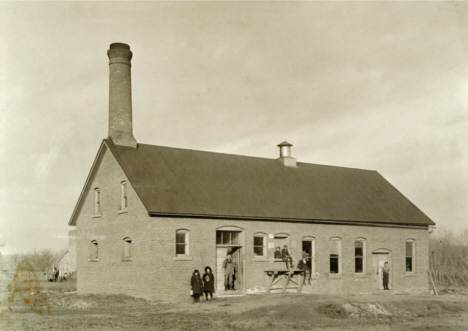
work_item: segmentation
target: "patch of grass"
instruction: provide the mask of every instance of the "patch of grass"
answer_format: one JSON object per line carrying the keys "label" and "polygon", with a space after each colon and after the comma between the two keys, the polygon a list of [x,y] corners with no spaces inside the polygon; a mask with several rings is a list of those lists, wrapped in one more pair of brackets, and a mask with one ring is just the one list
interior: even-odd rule
{"label": "patch of grass", "polygon": [[77,283],[76,279],[69,279],[69,280],[62,282],[56,282],[40,281],[40,284],[42,288],[45,292],[50,292],[52,291],[64,293],[65,292],[72,292],[77,290]]}

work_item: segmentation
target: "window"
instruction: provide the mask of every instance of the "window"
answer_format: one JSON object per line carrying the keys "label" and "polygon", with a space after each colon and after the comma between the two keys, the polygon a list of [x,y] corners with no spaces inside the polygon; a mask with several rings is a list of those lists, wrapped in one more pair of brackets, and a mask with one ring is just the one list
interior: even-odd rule
{"label": "window", "polygon": [[131,238],[127,237],[123,239],[124,243],[124,254],[123,256],[124,260],[131,260],[132,258],[131,246],[132,242]]}
{"label": "window", "polygon": [[216,234],[216,244],[219,245],[228,245],[235,246],[239,245],[239,236],[240,232],[236,231],[217,231]]}
{"label": "window", "polygon": [[406,243],[406,272],[408,272],[410,273],[414,271],[414,259],[415,241],[413,240],[407,240]]}
{"label": "window", "polygon": [[330,274],[341,274],[341,239],[339,238],[332,238],[330,242]]}
{"label": "window", "polygon": [[95,200],[94,209],[94,215],[99,215],[101,210],[100,205],[100,190],[99,188],[95,188],[94,193],[94,202]]}
{"label": "window", "polygon": [[90,260],[93,261],[97,261],[98,259],[98,242],[95,240],[94,239],[91,243],[91,251]]}
{"label": "window", "polygon": [[125,181],[121,182],[121,210],[126,210],[128,206],[127,191],[127,183],[128,182]]}
{"label": "window", "polygon": [[253,242],[254,248],[254,256],[259,257],[266,257],[266,245],[265,243],[266,239],[266,235],[261,233],[259,233],[254,235],[254,244]]}
{"label": "window", "polygon": [[355,240],[355,273],[363,274],[365,273],[366,259],[366,243],[365,239],[361,239],[359,238]]}
{"label": "window", "polygon": [[188,244],[189,234],[188,230],[177,230],[176,233],[176,256],[187,256],[189,255]]}

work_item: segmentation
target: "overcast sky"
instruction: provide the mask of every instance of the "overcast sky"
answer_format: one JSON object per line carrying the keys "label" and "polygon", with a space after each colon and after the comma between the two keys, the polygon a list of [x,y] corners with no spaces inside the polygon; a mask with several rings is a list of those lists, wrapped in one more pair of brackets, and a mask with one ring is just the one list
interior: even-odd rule
{"label": "overcast sky", "polygon": [[326,2],[281,3],[277,2],[174,2],[72,2],[36,3],[0,2],[0,11],[0,235],[1,253],[25,252],[35,249],[66,247],[69,220],[101,142],[108,135],[108,47],[113,42],[129,43],[133,52],[132,76],[134,136],[142,143],[272,158],[279,157],[277,144],[286,140],[294,145],[292,152],[297,161],[377,170],[381,174],[443,229],[461,230],[467,227],[468,178],[468,3],[454,2]]}

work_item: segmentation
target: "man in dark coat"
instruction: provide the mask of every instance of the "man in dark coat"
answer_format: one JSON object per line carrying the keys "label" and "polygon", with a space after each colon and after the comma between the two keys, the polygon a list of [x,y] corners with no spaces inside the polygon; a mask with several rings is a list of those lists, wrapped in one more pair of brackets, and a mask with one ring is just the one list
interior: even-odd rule
{"label": "man in dark coat", "polygon": [[288,261],[291,268],[294,268],[293,263],[292,257],[291,256],[288,250],[288,246],[286,245],[284,245],[284,247],[281,253],[282,253],[282,258],[286,263],[286,268],[290,269],[289,268],[288,265]]}
{"label": "man in dark coat", "polygon": [[308,265],[308,254],[304,252],[303,255],[303,259],[300,260],[297,266],[297,268],[304,271],[304,276],[303,274],[304,280],[303,282],[305,285],[306,281],[306,277],[307,275],[309,280],[307,284],[311,285],[311,270]]}
{"label": "man in dark coat", "polygon": [[208,266],[206,267],[205,268],[205,272],[202,278],[204,285],[204,291],[206,299],[207,302],[208,300],[208,295],[210,295],[212,301],[213,299],[213,293],[215,292],[214,283],[214,276],[210,267]]}
{"label": "man in dark coat", "polygon": [[278,246],[277,245],[276,250],[274,254],[274,258],[277,259],[282,259],[282,255],[281,253],[280,246]]}
{"label": "man in dark coat", "polygon": [[191,278],[191,295],[193,296],[194,302],[199,302],[200,293],[201,294],[203,294],[203,283],[198,270],[196,269],[195,269]]}

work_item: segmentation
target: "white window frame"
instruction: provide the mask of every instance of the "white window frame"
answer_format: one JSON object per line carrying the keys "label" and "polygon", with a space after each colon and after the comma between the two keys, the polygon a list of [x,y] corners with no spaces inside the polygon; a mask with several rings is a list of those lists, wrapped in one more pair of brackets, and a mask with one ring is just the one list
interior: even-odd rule
{"label": "white window frame", "polygon": [[125,261],[129,261],[133,260],[132,253],[132,239],[129,237],[125,237],[123,240],[123,260]]}
{"label": "white window frame", "polygon": [[364,238],[356,238],[354,242],[354,247],[356,251],[356,244],[358,242],[362,243],[362,256],[360,257],[362,260],[362,272],[356,272],[356,258],[358,258],[355,251],[354,256],[355,261],[354,266],[354,271],[356,275],[365,275],[366,273],[366,254],[367,256],[366,249],[366,239]]}
{"label": "white window frame", "polygon": [[[267,252],[266,241],[267,235],[264,233],[255,233],[253,237],[253,252],[254,258],[266,258],[267,256]],[[260,247],[259,245],[255,245],[255,238],[262,238],[262,249],[263,247],[262,255],[258,255],[255,253],[255,249],[256,247]]]}
{"label": "white window frame", "polygon": [[127,181],[122,181],[121,184],[121,197],[120,210],[122,211],[126,211],[128,208],[128,185]]}
{"label": "white window frame", "polygon": [[100,190],[99,188],[95,188],[94,191],[94,216],[100,216],[101,214],[101,207],[100,202],[101,204],[100,197]]}
{"label": "white window frame", "polygon": [[[178,257],[185,257],[189,256],[189,230],[185,229],[178,229],[177,231],[176,229],[175,248],[175,256]],[[178,243],[177,240],[177,235],[180,234],[184,234],[185,236],[185,243]],[[178,245],[184,245],[185,249],[184,248],[185,253],[183,254],[179,254],[177,253],[177,249]]]}
{"label": "white window frame", "polygon": [[[405,273],[408,274],[415,274],[416,272],[416,240],[412,239],[408,239],[405,241]],[[411,244],[412,248],[411,265],[411,271],[407,271],[406,266],[406,261],[408,257],[406,251],[407,251],[407,247],[406,246],[409,244]]]}
{"label": "white window frame", "polygon": [[[328,271],[330,275],[330,277],[341,277],[343,272],[342,267],[342,238],[336,237],[331,237],[330,240],[329,260],[329,269]],[[338,273],[331,273],[331,262],[330,264],[331,256],[331,247],[333,242],[338,242]]]}

